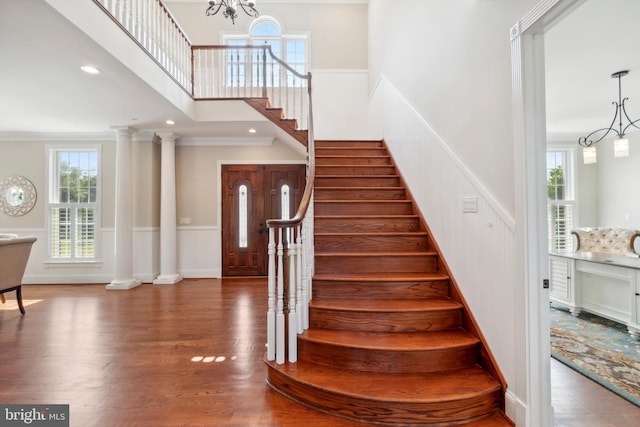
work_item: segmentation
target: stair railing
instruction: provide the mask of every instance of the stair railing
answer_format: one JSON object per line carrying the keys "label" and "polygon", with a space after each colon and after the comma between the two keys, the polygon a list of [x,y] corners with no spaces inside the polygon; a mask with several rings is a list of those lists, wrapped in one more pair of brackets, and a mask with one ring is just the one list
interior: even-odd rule
{"label": "stair railing", "polygon": [[193,84],[191,52],[192,46],[190,41],[178,23],[160,0],[92,0],[124,31],[177,83],[189,94],[193,93]]}
{"label": "stair railing", "polygon": [[124,31],[177,83],[194,99],[198,100],[258,97],[269,98],[270,106],[282,108],[289,118],[296,119],[296,130],[308,129],[308,118],[307,79],[305,75],[284,62],[273,53],[269,45],[242,45],[194,46],[161,0],[92,0]]}
{"label": "stair railing", "polygon": [[[271,219],[266,221],[269,232],[268,255],[268,299],[267,322],[267,359],[271,361],[275,360],[277,364],[283,364],[288,354],[288,361],[293,363],[297,362],[297,335],[309,328],[309,303],[312,297],[312,279],[314,271],[314,262],[313,191],[315,176],[315,154],[311,94],[311,75],[308,74],[309,117],[307,179],[304,192],[296,214],[290,219]],[[284,271],[285,257],[288,257],[288,272]],[[285,301],[289,301],[286,310]],[[285,287],[285,280],[288,276],[288,280]]]}
{"label": "stair railing", "polygon": [[307,154],[307,181],[300,205],[292,219],[267,219],[269,231],[268,258],[267,360],[282,364],[288,356],[290,362],[297,362],[297,336],[309,327],[309,313],[308,306],[312,293],[312,278],[314,269],[313,212],[313,190],[315,175],[315,156],[310,73],[303,74],[274,55],[269,45],[193,46],[178,23],[160,0],[92,0],[152,58],[165,72],[195,100],[231,99],[255,97],[267,98],[271,107],[281,108],[295,121],[297,130],[308,129]]}
{"label": "stair railing", "polygon": [[193,97],[200,100],[233,98],[250,98],[257,97],[268,98],[271,107],[282,108],[289,118],[296,119],[296,130],[308,129],[308,77],[280,59],[273,52],[269,44],[262,45],[233,45],[193,46]]}

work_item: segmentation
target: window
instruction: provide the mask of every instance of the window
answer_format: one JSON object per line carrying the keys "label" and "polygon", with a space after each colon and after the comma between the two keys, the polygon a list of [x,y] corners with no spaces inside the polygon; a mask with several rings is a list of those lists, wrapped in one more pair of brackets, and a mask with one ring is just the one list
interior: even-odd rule
{"label": "window", "polygon": [[67,149],[49,148],[49,190],[48,205],[49,255],[52,260],[61,261],[85,261],[96,260],[98,253],[99,215],[99,148]]}
{"label": "window", "polygon": [[547,186],[548,208],[548,239],[550,252],[567,252],[572,250],[572,240],[570,232],[573,227],[574,217],[574,204],[575,206],[573,183],[573,150],[569,149],[556,149],[547,151]]}
{"label": "window", "polygon": [[[261,46],[266,44],[270,46],[274,55],[302,74],[307,73],[307,35],[297,35],[283,34],[280,25],[271,17],[262,17],[255,20],[248,35],[225,34],[223,37],[225,44],[232,46],[255,45]],[[266,65],[263,61],[261,52],[257,51],[250,55],[245,53],[245,49],[228,49],[226,61],[226,81],[228,87],[245,87],[245,82],[251,82],[251,87],[261,87],[264,73],[267,87],[294,86],[306,86],[306,80],[300,80],[288,71],[285,76],[280,74],[280,67],[275,66],[275,61],[267,56]]]}

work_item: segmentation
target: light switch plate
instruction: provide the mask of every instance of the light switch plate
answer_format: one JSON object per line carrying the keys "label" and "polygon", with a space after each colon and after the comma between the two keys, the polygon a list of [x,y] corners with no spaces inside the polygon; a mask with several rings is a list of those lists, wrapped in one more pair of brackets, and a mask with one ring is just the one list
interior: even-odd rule
{"label": "light switch plate", "polygon": [[475,196],[471,196],[467,197],[463,197],[462,201],[463,207],[463,213],[477,213],[477,197]]}

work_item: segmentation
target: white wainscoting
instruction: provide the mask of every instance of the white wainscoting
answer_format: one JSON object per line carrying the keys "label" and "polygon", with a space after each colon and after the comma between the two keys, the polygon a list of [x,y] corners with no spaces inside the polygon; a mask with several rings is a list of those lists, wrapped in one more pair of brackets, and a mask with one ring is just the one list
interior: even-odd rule
{"label": "white wainscoting", "polygon": [[23,280],[23,284],[73,284],[108,283],[113,280],[114,264],[113,260],[114,246],[114,229],[101,229],[99,246],[100,245],[99,258],[96,262],[82,263],[68,263],[51,261],[48,256],[48,240],[46,229],[41,229],[16,229],[0,231],[13,233],[23,236],[34,236],[38,239],[33,245]]}
{"label": "white wainscoting", "polygon": [[186,278],[217,278],[221,277],[221,237],[219,227],[215,226],[179,226],[177,230],[177,264],[178,272]]}
{"label": "white wainscoting", "polygon": [[[518,342],[513,319],[518,318],[515,288],[515,223],[513,218],[499,205],[488,191],[447,145],[386,78],[382,77],[375,87],[370,100],[371,113],[381,126],[380,130],[396,162],[398,167],[427,222],[460,288],[508,383],[517,384],[517,368],[514,356],[514,345]],[[463,204],[465,200],[477,205],[476,213],[463,213]],[[510,394],[506,404],[517,406],[522,403],[517,396]],[[508,413],[520,412],[520,408],[507,408]]]}
{"label": "white wainscoting", "polygon": [[[114,276],[114,229],[102,229],[100,243],[100,261],[89,263],[61,263],[49,261],[47,250],[47,237],[45,229],[0,229],[0,233],[13,233],[23,236],[35,236],[38,240],[34,243],[23,281],[24,284],[69,284],[110,283]],[[177,230],[178,258],[178,272],[187,278],[221,278],[220,232],[218,227],[179,226]],[[141,227],[134,229],[134,277],[148,283],[158,276],[160,269],[160,230],[156,227]]]}

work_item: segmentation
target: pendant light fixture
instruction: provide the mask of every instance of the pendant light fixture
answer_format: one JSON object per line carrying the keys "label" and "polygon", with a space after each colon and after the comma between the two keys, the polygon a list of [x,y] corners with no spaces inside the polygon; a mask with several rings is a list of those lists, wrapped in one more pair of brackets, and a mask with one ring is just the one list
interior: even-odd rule
{"label": "pendant light fixture", "polygon": [[256,18],[260,15],[255,8],[256,0],[208,0],[209,6],[206,10],[206,15],[211,16],[216,15],[223,8],[223,14],[225,18],[231,18],[233,24],[235,24],[235,20],[238,16],[237,14],[238,6],[249,16]]}
{"label": "pendant light fixture", "polygon": [[[595,144],[601,141],[612,132],[616,134],[617,138],[614,142],[614,157],[629,157],[629,140],[625,137],[627,129],[631,126],[640,129],[640,127],[636,125],[640,120],[631,120],[628,115],[625,108],[625,102],[629,98],[622,98],[621,83],[621,78],[629,73],[628,69],[612,73],[611,78],[618,78],[618,102],[611,102],[615,107],[615,114],[609,127],[596,130],[578,140],[579,145],[583,147],[583,158],[584,164],[591,164],[596,163],[597,157]],[[623,117],[628,121],[627,125],[623,127]],[[617,130],[615,127],[618,121]]]}

